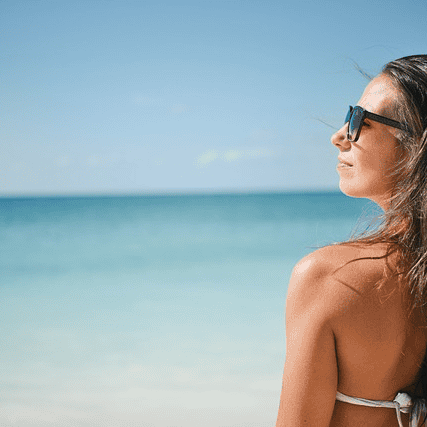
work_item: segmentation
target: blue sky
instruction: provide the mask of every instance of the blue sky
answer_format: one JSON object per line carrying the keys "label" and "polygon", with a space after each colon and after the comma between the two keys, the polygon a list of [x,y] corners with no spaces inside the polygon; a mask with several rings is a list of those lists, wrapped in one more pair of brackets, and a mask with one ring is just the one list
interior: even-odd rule
{"label": "blue sky", "polygon": [[331,129],[319,119],[339,128],[349,104],[355,104],[367,83],[354,67],[354,61],[371,74],[376,74],[387,61],[403,56],[427,52],[427,42],[425,36],[426,0],[384,1],[258,1],[218,0],[180,1],[4,1],[0,2],[0,86],[0,195],[106,194],[209,191],[338,190],[338,177],[335,170],[337,151],[330,143]]}

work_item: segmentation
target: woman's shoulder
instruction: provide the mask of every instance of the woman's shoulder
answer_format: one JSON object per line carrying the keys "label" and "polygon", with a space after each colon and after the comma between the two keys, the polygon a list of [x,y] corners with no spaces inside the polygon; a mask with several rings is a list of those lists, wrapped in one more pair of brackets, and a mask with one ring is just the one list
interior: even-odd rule
{"label": "woman's shoulder", "polygon": [[382,244],[370,245],[350,244],[341,244],[331,245],[320,248],[301,259],[294,268],[293,273],[298,276],[316,279],[332,279],[351,283],[360,290],[366,287],[370,288],[371,281],[376,281],[383,278],[386,270],[393,271],[393,256],[386,258],[387,250],[386,245]]}
{"label": "woman's shoulder", "polygon": [[387,252],[387,245],[378,243],[369,245],[355,242],[343,242],[322,247],[310,253],[300,260],[298,264],[307,264],[333,268],[340,266],[340,264],[355,261],[369,260],[372,261],[385,256]]}
{"label": "woman's shoulder", "polygon": [[[302,309],[310,307],[330,314],[338,308],[340,312],[345,304],[353,306],[378,290],[378,284],[382,282],[385,276],[387,261],[383,257],[386,253],[386,247],[382,245],[367,247],[359,245],[331,245],[319,249],[302,258],[294,267],[288,289],[288,304],[296,303]],[[387,282],[384,287],[389,288]]]}

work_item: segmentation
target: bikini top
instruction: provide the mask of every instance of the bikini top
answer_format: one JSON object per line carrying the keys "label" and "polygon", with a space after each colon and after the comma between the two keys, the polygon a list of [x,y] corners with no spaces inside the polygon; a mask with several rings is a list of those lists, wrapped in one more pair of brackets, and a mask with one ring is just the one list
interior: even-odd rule
{"label": "bikini top", "polygon": [[394,408],[396,411],[397,419],[400,427],[404,427],[401,418],[401,412],[410,414],[410,420],[409,427],[418,427],[420,420],[426,416],[427,412],[426,400],[419,398],[411,398],[407,393],[398,393],[393,401],[369,400],[367,399],[351,397],[337,391],[336,400],[352,404],[363,406],[371,407]]}

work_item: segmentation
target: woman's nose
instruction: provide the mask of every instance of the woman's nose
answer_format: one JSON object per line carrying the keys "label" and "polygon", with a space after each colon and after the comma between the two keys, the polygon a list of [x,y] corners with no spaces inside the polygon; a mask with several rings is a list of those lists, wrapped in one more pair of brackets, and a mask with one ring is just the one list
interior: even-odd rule
{"label": "woman's nose", "polygon": [[344,124],[339,130],[332,135],[331,140],[332,144],[334,145],[341,150],[345,150],[350,148],[352,144],[348,141],[347,136],[347,124]]}

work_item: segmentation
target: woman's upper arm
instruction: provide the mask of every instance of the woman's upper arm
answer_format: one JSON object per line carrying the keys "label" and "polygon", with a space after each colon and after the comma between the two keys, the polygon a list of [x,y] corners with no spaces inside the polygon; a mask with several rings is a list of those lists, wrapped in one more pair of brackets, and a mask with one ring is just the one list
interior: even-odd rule
{"label": "woman's upper arm", "polygon": [[330,320],[334,304],[328,296],[331,290],[331,278],[313,256],[305,258],[294,268],[289,285],[286,307],[286,356],[279,412],[276,427],[293,426],[291,427],[308,426],[325,427],[329,426],[335,403],[338,379],[338,373],[335,348],[335,340]]}

